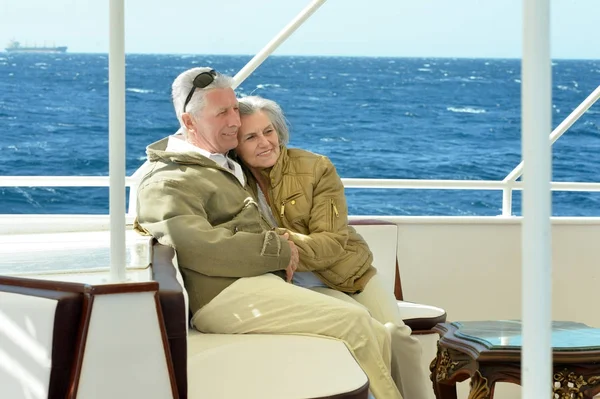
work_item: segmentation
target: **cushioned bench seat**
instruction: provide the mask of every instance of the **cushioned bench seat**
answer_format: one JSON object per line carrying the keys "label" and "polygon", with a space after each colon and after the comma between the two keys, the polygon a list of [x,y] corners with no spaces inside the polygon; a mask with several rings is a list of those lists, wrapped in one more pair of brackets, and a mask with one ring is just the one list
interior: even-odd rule
{"label": "cushioned bench seat", "polygon": [[367,398],[368,379],[344,344],[340,341],[310,336],[286,335],[266,335],[250,334],[238,335],[216,334],[204,334],[190,330],[188,341],[188,398],[255,398],[266,399],[321,398],[337,397],[342,398]]}
{"label": "cushioned bench seat", "polygon": [[[368,380],[348,350],[342,342],[325,338],[308,336],[203,334],[191,329],[188,333],[185,313],[187,302],[173,249],[155,243],[153,254],[153,277],[160,285],[159,296],[169,341],[180,398],[269,398],[285,399],[290,398],[367,398]],[[401,300],[401,289],[396,259],[397,225],[387,223],[368,221],[355,227],[365,237],[374,254],[374,263],[389,285],[389,290],[396,290],[396,296]],[[446,312],[441,308],[407,302],[399,300],[398,305],[403,318],[424,345],[423,357],[421,367],[428,369],[429,363],[435,355],[435,342],[438,336],[430,331],[435,324],[446,321]]]}

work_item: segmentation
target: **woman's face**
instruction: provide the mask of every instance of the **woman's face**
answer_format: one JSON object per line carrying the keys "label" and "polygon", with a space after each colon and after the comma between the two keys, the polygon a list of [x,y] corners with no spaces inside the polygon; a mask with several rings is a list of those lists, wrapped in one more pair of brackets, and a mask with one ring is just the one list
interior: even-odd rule
{"label": "woman's face", "polygon": [[238,132],[238,145],[235,151],[245,164],[251,168],[260,169],[269,168],[275,164],[280,154],[279,136],[268,116],[260,110],[252,115],[246,115],[241,117],[241,126]]}

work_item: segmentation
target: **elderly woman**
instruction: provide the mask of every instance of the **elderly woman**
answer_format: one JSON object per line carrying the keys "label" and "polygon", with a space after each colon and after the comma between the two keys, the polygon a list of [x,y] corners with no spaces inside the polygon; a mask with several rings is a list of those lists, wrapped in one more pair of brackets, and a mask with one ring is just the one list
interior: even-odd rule
{"label": "elderly woman", "polygon": [[418,340],[411,336],[411,330],[403,323],[393,294],[385,289],[372,264],[372,254],[363,238],[348,223],[348,216],[343,184],[332,163],[327,157],[298,149],[288,149],[286,145],[289,139],[288,127],[281,108],[273,101],[256,96],[249,96],[239,100],[241,127],[238,133],[238,147],[234,150],[246,169],[249,188],[254,193],[263,214],[275,226],[288,233],[299,250],[300,262],[291,282],[296,285],[366,307],[374,318],[388,327],[392,337],[392,376],[405,398],[415,399],[426,398],[429,384],[420,364],[421,348]]}

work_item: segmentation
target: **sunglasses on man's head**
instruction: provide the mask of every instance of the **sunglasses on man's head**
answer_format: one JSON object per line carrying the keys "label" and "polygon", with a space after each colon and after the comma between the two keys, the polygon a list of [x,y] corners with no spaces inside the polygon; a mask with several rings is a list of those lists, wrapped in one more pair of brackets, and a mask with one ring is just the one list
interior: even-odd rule
{"label": "sunglasses on man's head", "polygon": [[206,71],[199,74],[194,78],[193,82],[193,86],[188,95],[185,101],[183,109],[183,113],[186,113],[186,108],[192,97],[197,87],[198,88],[203,89],[209,85],[213,82],[216,76],[216,72],[213,70],[209,70],[211,71]]}

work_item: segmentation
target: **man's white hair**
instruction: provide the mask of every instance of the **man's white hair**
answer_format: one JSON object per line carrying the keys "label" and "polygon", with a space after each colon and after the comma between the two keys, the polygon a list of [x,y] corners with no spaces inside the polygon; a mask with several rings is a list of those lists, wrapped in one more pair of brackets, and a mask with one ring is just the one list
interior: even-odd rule
{"label": "man's white hair", "polygon": [[[205,67],[197,67],[185,71],[176,77],[172,85],[172,100],[176,114],[181,126],[180,132],[187,136],[187,130],[183,122],[182,117],[185,100],[193,86],[194,79],[201,73],[211,71],[213,68]],[[213,82],[204,88],[196,88],[189,103],[186,105],[186,112],[191,114],[195,117],[198,117],[204,105],[206,92],[213,89],[222,88],[231,88],[233,82],[231,77],[227,75],[223,75],[217,72]]]}

